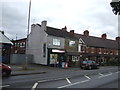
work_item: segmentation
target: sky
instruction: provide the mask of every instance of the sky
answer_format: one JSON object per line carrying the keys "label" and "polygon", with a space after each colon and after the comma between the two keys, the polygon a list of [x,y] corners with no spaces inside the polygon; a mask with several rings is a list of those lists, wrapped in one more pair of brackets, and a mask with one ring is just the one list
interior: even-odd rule
{"label": "sky", "polygon": [[[105,33],[107,34],[107,38],[109,39],[113,39],[114,40],[118,35],[118,16],[113,14],[112,9],[110,5],[110,2],[113,0],[31,0],[30,26],[32,24],[37,24],[35,23],[41,24],[41,21],[46,20],[47,22],[47,26],[48,26],[61,29],[62,28],[66,26],[67,27],[67,31],[74,30],[75,30],[75,33],[83,34],[83,31],[88,30],[89,30],[90,37],[91,36],[101,37],[102,34]],[[10,39],[19,39],[25,38],[27,36],[28,20],[29,0],[0,0],[0,30],[4,30],[5,35]]]}

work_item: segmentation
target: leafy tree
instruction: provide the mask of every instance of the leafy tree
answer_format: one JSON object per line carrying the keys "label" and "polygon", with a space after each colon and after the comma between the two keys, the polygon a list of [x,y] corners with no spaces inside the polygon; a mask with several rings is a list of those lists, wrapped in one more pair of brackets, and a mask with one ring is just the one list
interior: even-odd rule
{"label": "leafy tree", "polygon": [[113,13],[116,15],[120,15],[120,0],[112,0],[112,2],[110,4],[112,8]]}

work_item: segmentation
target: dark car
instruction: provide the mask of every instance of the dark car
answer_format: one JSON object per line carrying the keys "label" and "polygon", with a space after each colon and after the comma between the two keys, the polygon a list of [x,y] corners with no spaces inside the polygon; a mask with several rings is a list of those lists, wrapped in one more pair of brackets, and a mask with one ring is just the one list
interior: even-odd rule
{"label": "dark car", "polygon": [[0,69],[2,72],[2,76],[10,76],[11,74],[11,67],[5,64],[1,63],[0,64]]}
{"label": "dark car", "polygon": [[89,70],[93,69],[97,69],[99,65],[99,63],[98,65],[95,61],[89,60],[84,60],[86,61],[82,61],[80,65],[81,69],[89,69]]}

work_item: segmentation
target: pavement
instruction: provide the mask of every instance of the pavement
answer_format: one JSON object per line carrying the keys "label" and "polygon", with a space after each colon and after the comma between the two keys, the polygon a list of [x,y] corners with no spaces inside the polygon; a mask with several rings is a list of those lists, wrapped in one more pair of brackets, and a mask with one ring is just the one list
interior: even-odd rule
{"label": "pavement", "polygon": [[27,66],[27,70],[23,69],[25,67],[22,65],[9,65],[12,69],[11,76],[25,75],[34,74],[41,74],[50,72],[59,71],[73,70],[75,71],[76,70],[80,70],[80,68],[66,68],[54,67],[46,66],[35,64],[30,64]]}
{"label": "pavement", "polygon": [[[73,71],[82,70],[78,67],[76,68],[70,67],[66,68],[54,67],[46,66],[38,64],[28,64],[27,68],[28,66],[28,69],[26,70],[23,69],[24,66],[22,65],[8,65],[11,66],[12,70],[11,76],[12,75],[13,76],[24,75],[37,74],[42,74],[51,72],[60,71],[70,71],[68,70]],[[102,66],[99,68],[104,68],[104,66]],[[107,66],[109,68],[112,66]]]}

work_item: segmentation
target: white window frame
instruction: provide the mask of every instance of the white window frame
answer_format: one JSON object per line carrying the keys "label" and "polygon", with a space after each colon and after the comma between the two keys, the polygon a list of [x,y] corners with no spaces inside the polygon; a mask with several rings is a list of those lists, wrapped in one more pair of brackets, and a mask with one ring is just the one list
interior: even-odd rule
{"label": "white window frame", "polygon": [[69,43],[70,48],[71,47],[75,46],[75,41],[74,40],[70,40]]}
{"label": "white window frame", "polygon": [[60,46],[61,44],[60,39],[53,39],[53,45],[56,46]]}
{"label": "white window frame", "polygon": [[92,51],[91,49],[91,53],[95,53],[94,49],[95,51],[95,48],[93,47],[91,47]]}

